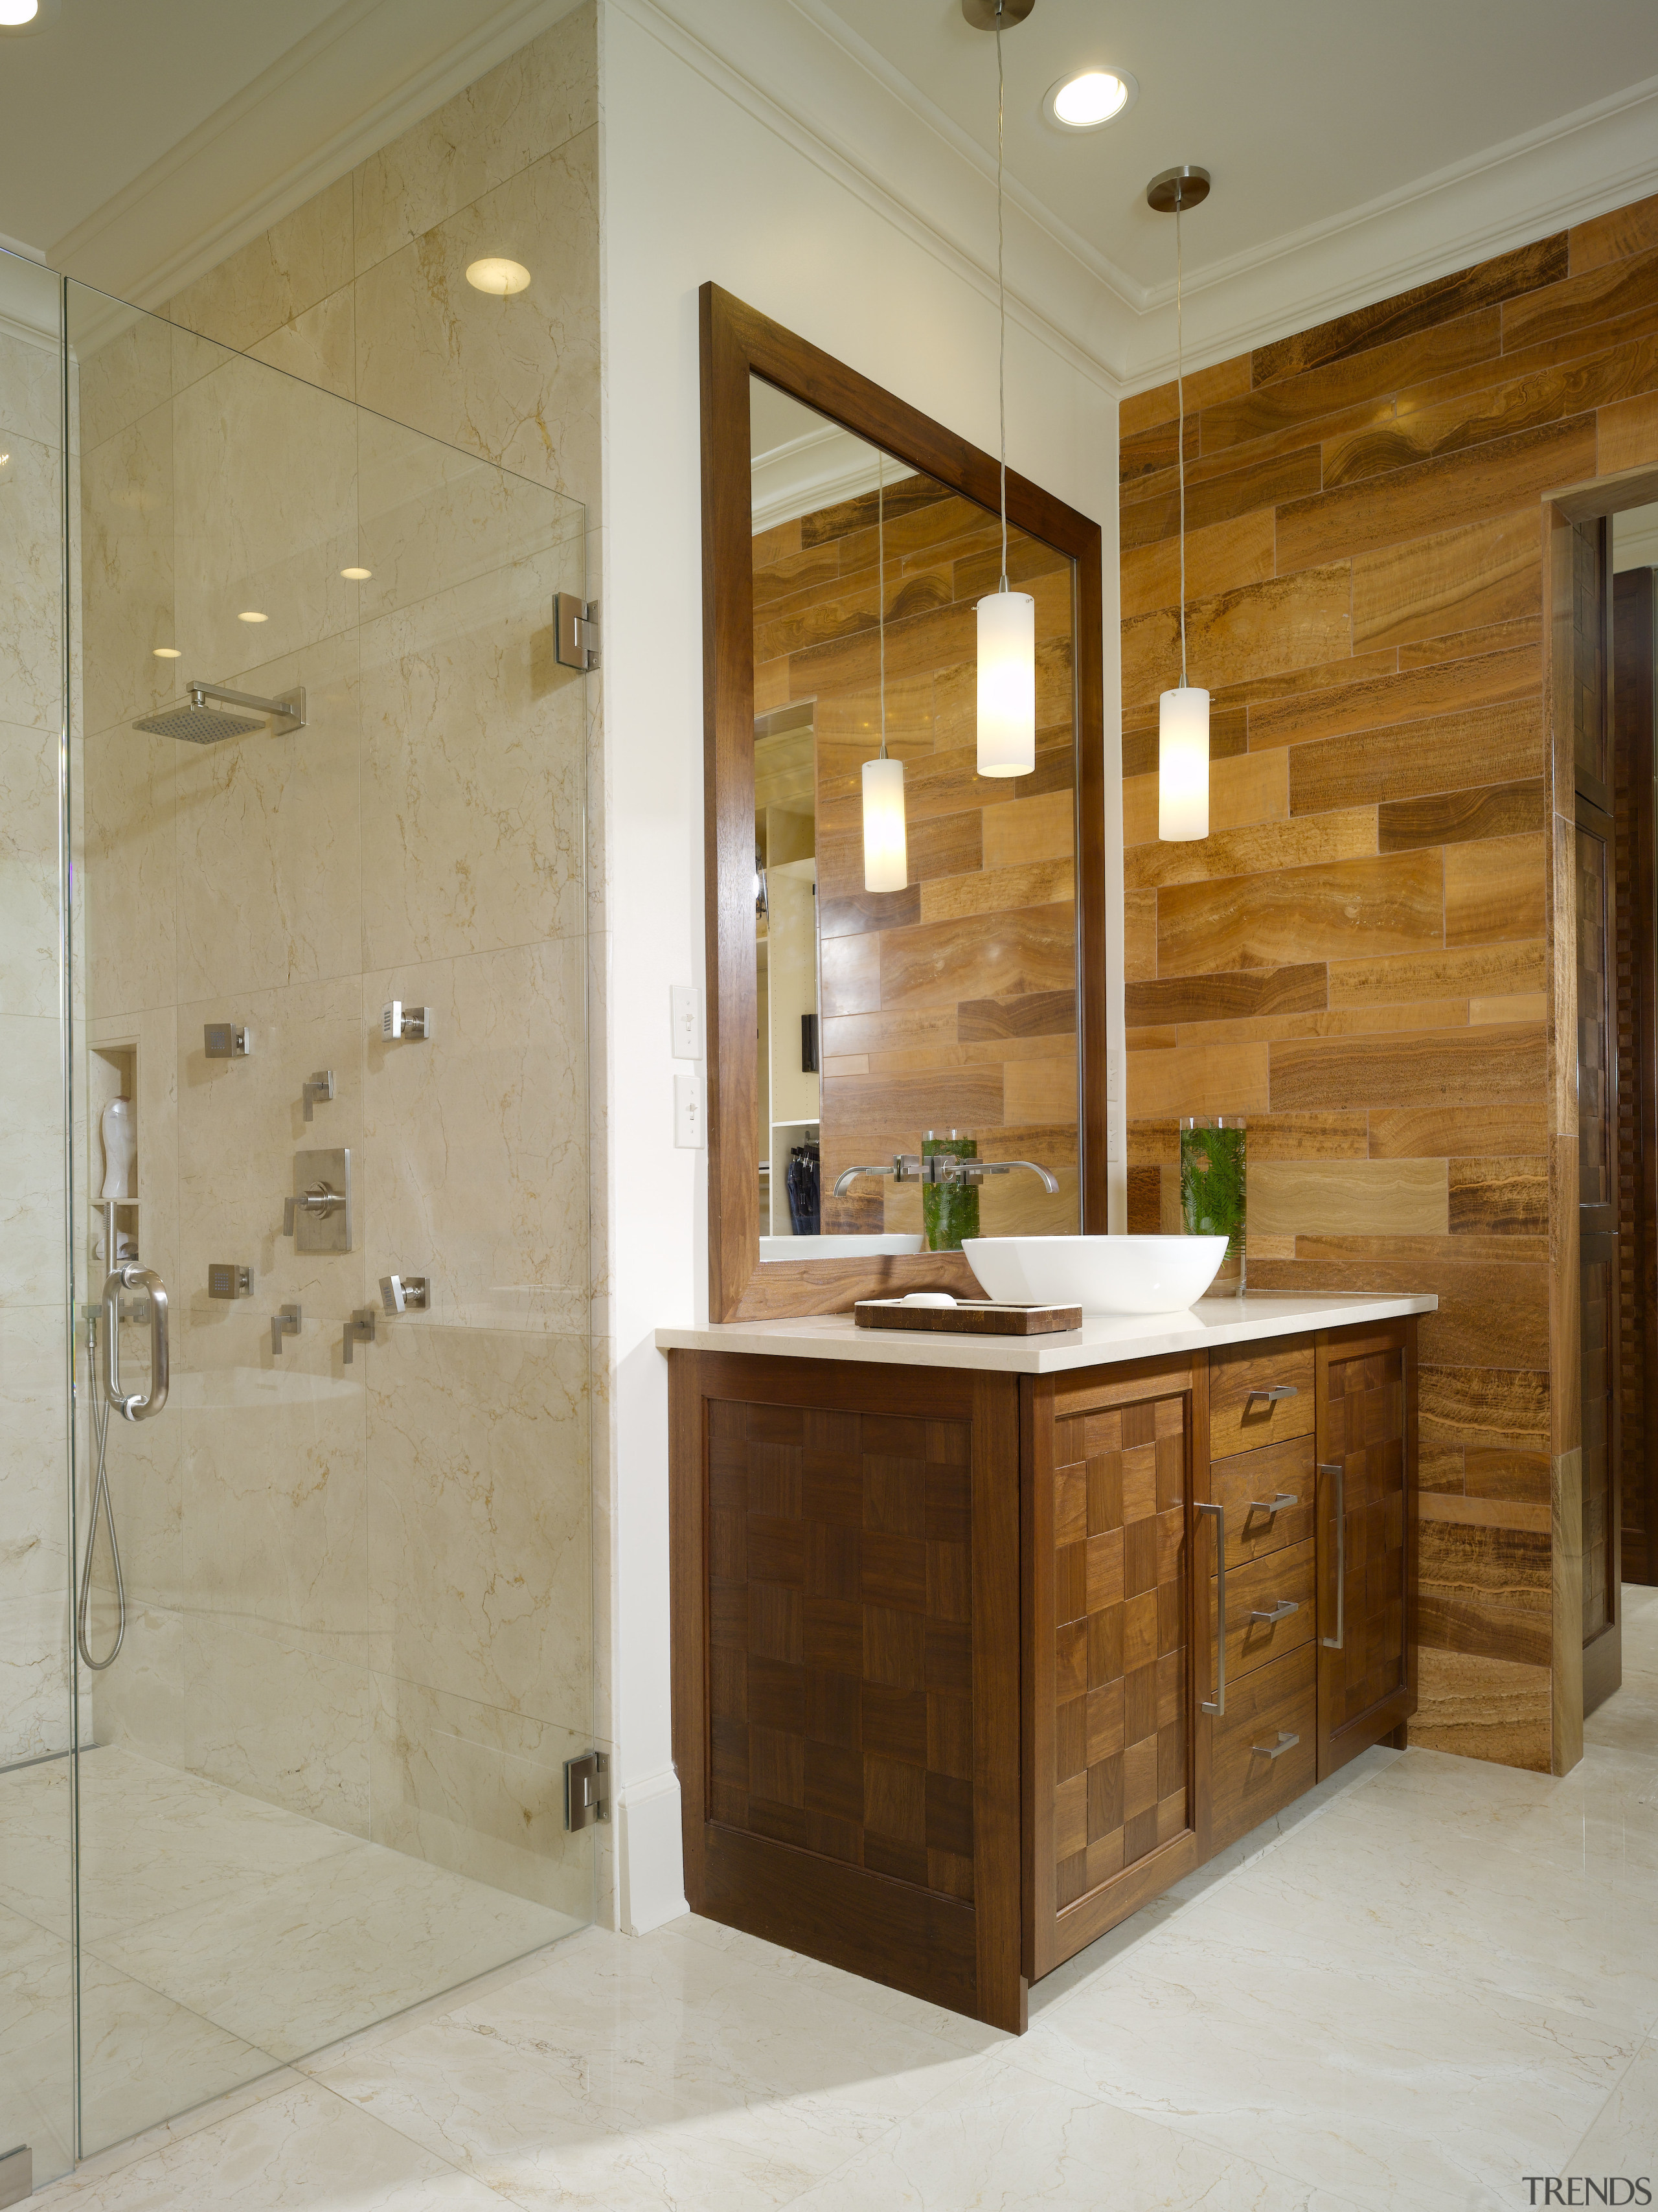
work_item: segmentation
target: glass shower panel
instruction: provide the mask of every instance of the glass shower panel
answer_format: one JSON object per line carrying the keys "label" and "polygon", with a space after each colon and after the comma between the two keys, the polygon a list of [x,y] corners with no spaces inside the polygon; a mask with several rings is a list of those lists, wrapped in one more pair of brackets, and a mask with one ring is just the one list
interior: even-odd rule
{"label": "glass shower panel", "polygon": [[[80,458],[70,593],[84,694],[82,1006],[73,1219],[83,1304],[128,1302],[117,1334],[124,1395],[155,1389],[153,1273],[167,1291],[171,1387],[154,1417],[109,1423],[106,1470],[125,1605],[100,1528],[88,1640],[81,1677],[88,1715],[79,1760],[82,2148],[89,2151],[567,1933],[592,1915],[592,1839],[564,1832],[562,1762],[592,1741],[584,679],[556,660],[553,595],[584,590],[580,506],[237,353],[70,284],[68,315]],[[135,1153],[130,1180],[110,1191],[119,1283],[107,1297],[106,1183],[125,1127]],[[90,1494],[95,1450],[82,1421],[79,1495]]]}
{"label": "glass shower panel", "polygon": [[0,2156],[27,2145],[36,2185],[68,2168],[74,2156],[74,1998],[71,1838],[72,1688],[66,1596],[72,1539],[66,1473],[69,1407],[65,1355],[64,996],[64,960],[60,875],[61,766],[64,736],[62,343],[58,279],[39,264],[0,252],[0,1063],[5,1070],[0,1248]]}

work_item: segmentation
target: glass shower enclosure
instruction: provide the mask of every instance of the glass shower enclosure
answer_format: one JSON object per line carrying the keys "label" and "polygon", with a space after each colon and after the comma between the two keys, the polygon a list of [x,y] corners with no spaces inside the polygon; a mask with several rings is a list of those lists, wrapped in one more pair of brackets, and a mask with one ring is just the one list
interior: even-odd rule
{"label": "glass shower enclosure", "polygon": [[576,501],[9,254],[0,258],[0,1035],[6,1068],[0,1363],[0,2155],[27,2145],[36,2185],[92,2152],[574,1929],[593,1914],[592,1837],[565,1830],[563,1763],[592,1743],[585,678],[556,659],[554,595],[584,593],[585,516]]}

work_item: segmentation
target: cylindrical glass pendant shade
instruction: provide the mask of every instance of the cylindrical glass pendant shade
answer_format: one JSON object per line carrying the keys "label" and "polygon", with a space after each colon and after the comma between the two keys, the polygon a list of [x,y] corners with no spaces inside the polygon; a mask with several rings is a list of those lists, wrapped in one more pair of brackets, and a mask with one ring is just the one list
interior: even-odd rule
{"label": "cylindrical glass pendant shade", "polygon": [[1159,839],[1167,842],[1203,840],[1209,835],[1209,694],[1206,690],[1183,686],[1162,692],[1159,702]]}
{"label": "cylindrical glass pendant shade", "polygon": [[908,879],[903,763],[900,759],[878,758],[866,761],[862,766],[862,791],[865,882],[866,891],[884,893],[905,889]]}
{"label": "cylindrical glass pendant shade", "polygon": [[1035,766],[1035,600],[1029,594],[1003,591],[984,596],[977,603],[977,772],[983,777],[1008,777],[1032,773]]}

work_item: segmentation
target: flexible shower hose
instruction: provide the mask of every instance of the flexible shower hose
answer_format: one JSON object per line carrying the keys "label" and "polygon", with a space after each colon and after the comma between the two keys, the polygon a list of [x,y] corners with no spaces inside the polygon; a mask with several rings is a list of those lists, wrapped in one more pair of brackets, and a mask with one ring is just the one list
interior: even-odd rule
{"label": "flexible shower hose", "polygon": [[[76,1617],[76,1641],[82,1660],[91,1671],[106,1671],[118,1656],[125,1636],[126,1613],[124,1587],[113,1513],[108,1489],[106,1462],[111,1407],[99,1389],[96,1366],[97,1318],[94,1312],[88,1319],[88,1356],[91,1416],[95,1453],[95,1466],[87,1545],[79,1589]],[[100,1508],[106,1525],[113,1571],[118,1613],[116,1639],[106,1658],[94,1658],[88,1639],[88,1621],[94,1549]]]}

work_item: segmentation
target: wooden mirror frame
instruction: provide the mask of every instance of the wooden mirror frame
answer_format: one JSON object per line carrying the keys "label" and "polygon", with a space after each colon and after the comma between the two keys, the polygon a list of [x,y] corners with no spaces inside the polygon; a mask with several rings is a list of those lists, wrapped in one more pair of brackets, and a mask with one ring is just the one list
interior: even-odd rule
{"label": "wooden mirror frame", "polygon": [[[846,1311],[859,1298],[932,1286],[982,1295],[959,1252],[760,1262],[758,1215],[757,969],[754,915],[754,637],[750,378],[756,375],[892,456],[994,513],[1000,505],[999,461],[710,283],[701,292],[709,1310],[713,1321],[734,1322]],[[1005,480],[1008,523],[1072,559],[1076,758],[1079,1185],[1084,1231],[1107,1231],[1106,1027],[1102,542],[1100,526],[1010,469]]]}

